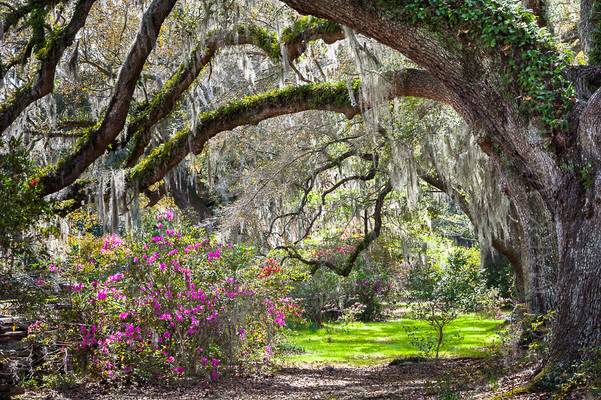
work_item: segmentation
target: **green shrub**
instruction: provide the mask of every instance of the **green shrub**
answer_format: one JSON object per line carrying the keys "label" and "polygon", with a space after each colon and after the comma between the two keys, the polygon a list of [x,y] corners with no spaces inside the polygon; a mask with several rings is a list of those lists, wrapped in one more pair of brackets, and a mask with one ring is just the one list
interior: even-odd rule
{"label": "green shrub", "polygon": [[444,263],[429,262],[416,264],[409,272],[407,286],[409,297],[413,300],[412,313],[414,318],[427,321],[433,331],[433,338],[415,338],[419,346],[430,349],[438,359],[440,349],[446,338],[445,329],[462,312],[487,311],[494,314],[500,303],[497,292],[486,289],[485,280],[480,272],[479,254],[476,249],[469,249],[456,247],[450,253]]}

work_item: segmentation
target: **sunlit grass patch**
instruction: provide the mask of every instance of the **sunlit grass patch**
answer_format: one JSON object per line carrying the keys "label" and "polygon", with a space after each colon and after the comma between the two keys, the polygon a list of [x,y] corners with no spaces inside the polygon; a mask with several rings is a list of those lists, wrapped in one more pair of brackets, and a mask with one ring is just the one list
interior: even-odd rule
{"label": "sunlit grass patch", "polygon": [[[297,350],[292,354],[287,354],[282,357],[283,362],[302,363],[368,365],[386,363],[398,358],[422,355],[407,336],[407,328],[417,328],[417,332],[425,335],[430,328],[425,321],[403,319],[394,321],[367,323],[354,323],[338,330],[335,324],[319,329],[302,329],[289,331],[286,346]],[[487,355],[487,347],[500,340],[498,334],[504,320],[488,319],[471,313],[458,318],[445,329],[446,340],[442,347],[441,357],[483,357]]]}

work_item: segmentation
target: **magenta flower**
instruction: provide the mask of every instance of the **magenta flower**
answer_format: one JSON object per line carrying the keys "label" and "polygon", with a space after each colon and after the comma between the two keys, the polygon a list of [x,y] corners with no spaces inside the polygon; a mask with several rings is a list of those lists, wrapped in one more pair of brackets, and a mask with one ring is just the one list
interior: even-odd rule
{"label": "magenta flower", "polygon": [[123,312],[119,314],[119,318],[121,319],[125,319],[128,318],[129,314],[128,312]]}
{"label": "magenta flower", "polygon": [[85,285],[82,283],[78,283],[70,285],[70,288],[71,292],[80,292],[84,289]]}
{"label": "magenta flower", "polygon": [[102,248],[100,250],[101,253],[106,253],[124,244],[124,242],[119,236],[115,234],[112,234],[106,237],[105,237]]}
{"label": "magenta flower", "polygon": [[97,292],[97,299],[100,300],[105,300],[107,297],[107,291],[106,289],[102,289]]}
{"label": "magenta flower", "polygon": [[124,274],[122,273],[118,273],[113,275],[112,275],[107,278],[107,281],[110,282],[116,282],[124,278]]}
{"label": "magenta flower", "polygon": [[219,259],[221,255],[220,253],[220,249],[218,247],[215,251],[211,252],[208,253],[207,256],[208,261],[210,262],[215,259]]}
{"label": "magenta flower", "polygon": [[163,217],[169,221],[173,221],[174,217],[174,212],[172,210],[166,209],[163,213]]}

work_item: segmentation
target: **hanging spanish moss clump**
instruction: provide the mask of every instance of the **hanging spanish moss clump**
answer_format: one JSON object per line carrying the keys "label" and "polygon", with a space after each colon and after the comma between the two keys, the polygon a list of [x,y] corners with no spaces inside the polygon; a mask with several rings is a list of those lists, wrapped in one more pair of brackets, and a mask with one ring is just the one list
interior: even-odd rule
{"label": "hanging spanish moss clump", "polygon": [[492,162],[480,149],[476,141],[476,132],[464,126],[459,126],[442,135],[431,135],[425,143],[429,160],[440,177],[444,180],[446,185],[465,197],[470,209],[470,214],[475,220],[475,228],[480,239],[483,243],[490,244],[492,238],[502,239],[508,237],[509,233],[508,222],[510,207],[509,200],[503,191],[504,184],[501,176],[497,172]]}
{"label": "hanging spanish moss clump", "polygon": [[387,126],[391,116],[387,106],[389,95],[389,86],[383,76],[382,64],[375,50],[369,44],[367,39],[359,38],[355,32],[348,27],[344,27],[345,35],[347,39],[349,54],[356,64],[358,75],[361,80],[361,87],[359,99],[359,103],[367,130],[371,133],[374,144],[377,140],[376,137],[381,126],[385,125]]}

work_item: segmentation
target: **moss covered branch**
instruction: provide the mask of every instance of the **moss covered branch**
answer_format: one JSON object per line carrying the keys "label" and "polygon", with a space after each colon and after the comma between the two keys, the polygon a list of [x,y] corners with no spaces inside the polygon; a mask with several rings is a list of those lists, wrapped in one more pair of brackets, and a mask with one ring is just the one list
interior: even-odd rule
{"label": "moss covered branch", "polygon": [[[36,55],[39,60],[39,66],[35,78],[22,86],[8,99],[0,107],[0,133],[4,132],[30,104],[51,92],[54,86],[56,68],[66,48],[72,44],[76,34],[84,25],[90,10],[96,0],[79,0],[76,5],[70,21],[66,26],[58,28],[51,32],[37,51]],[[35,36],[42,29],[38,24],[32,27]],[[47,12],[42,9],[41,14]]]}
{"label": "moss covered branch", "polygon": [[255,25],[241,25],[233,29],[225,31],[217,31],[210,33],[204,43],[198,45],[191,53],[186,61],[179,66],[175,72],[158,93],[154,95],[142,112],[135,116],[129,125],[124,143],[130,146],[130,153],[125,163],[126,167],[132,167],[143,153],[151,138],[151,127],[171,113],[183,93],[187,90],[204,68],[208,65],[219,50],[227,46],[244,45],[253,45],[259,48],[272,60],[279,62],[284,52],[291,61],[298,58],[305,50],[308,43],[315,40],[322,39],[328,44],[344,38],[344,34],[340,26],[331,22],[311,17],[304,17],[299,19],[292,25],[283,31],[280,41],[275,33]]}
{"label": "moss covered branch", "polygon": [[371,2],[332,0],[309,2],[301,0],[282,0],[301,13],[323,17],[349,26],[398,50],[429,71],[462,97],[464,106],[482,121],[491,120],[490,125],[485,128],[494,131],[497,125],[492,119],[500,117],[492,112],[494,105],[510,99],[519,105],[518,115],[538,121],[547,132],[566,130],[568,126],[568,115],[573,103],[573,91],[569,83],[563,76],[562,71],[570,63],[564,53],[558,49],[550,34],[538,26],[536,16],[526,9],[518,2],[495,0],[473,0],[456,2],[445,0],[378,0]]}
{"label": "moss covered branch", "polygon": [[[361,104],[359,100],[360,80],[354,80],[349,91],[348,82],[323,83],[300,86],[292,86],[233,101],[216,109],[202,113],[197,120],[195,132],[188,128],[182,129],[170,139],[156,148],[131,169],[129,176],[130,185],[141,190],[160,180],[170,170],[176,166],[190,153],[199,154],[207,141],[221,132],[228,131],[240,126],[253,125],[270,118],[310,110],[319,110],[339,112],[351,118],[362,110],[373,107],[373,104]],[[414,69],[409,69],[393,73],[389,76],[390,84],[389,99],[404,96],[422,97],[455,105],[456,100],[440,82],[425,71]]]}
{"label": "moss covered branch", "polygon": [[155,44],[162,25],[175,4],[176,0],[153,0],[144,14],[138,34],[123,64],[112,96],[103,119],[95,127],[88,129],[83,137],[79,139],[73,152],[64,158],[45,175],[40,180],[45,195],[53,193],[73,183],[106,149],[115,139],[124,126],[137,81],[142,71],[143,67]]}
{"label": "moss covered branch", "polygon": [[31,1],[16,7],[2,15],[4,21],[0,25],[0,37],[3,37],[10,29],[18,24],[22,20],[35,10],[45,9],[48,5],[48,2],[44,0],[31,0]]}

